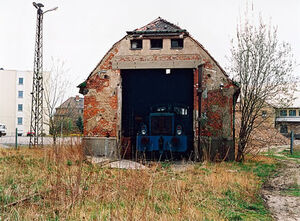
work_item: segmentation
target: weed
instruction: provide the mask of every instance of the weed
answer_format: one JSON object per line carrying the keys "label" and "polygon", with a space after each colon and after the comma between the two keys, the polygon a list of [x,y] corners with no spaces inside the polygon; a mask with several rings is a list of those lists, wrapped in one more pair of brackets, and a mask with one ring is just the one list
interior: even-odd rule
{"label": "weed", "polygon": [[[0,151],[0,212],[6,220],[82,220],[86,219],[97,220],[205,220],[270,220],[270,215],[263,205],[263,201],[258,196],[260,185],[265,177],[272,173],[276,167],[271,159],[266,157],[245,162],[244,164],[232,163],[218,163],[197,164],[183,172],[173,171],[171,162],[155,163],[146,170],[124,170],[104,168],[85,162],[80,145],[71,146],[59,146],[55,148],[35,149],[21,148],[17,151],[11,149]],[[39,193],[29,198],[27,203],[19,203],[4,210],[4,206],[17,201],[33,193]]]}
{"label": "weed", "polygon": [[200,170],[205,171],[203,172],[207,175],[211,174],[211,171],[209,169],[205,168],[200,168]]}
{"label": "weed", "polygon": [[165,161],[166,162],[161,162],[161,167],[165,169],[170,169],[171,165],[171,162]]}
{"label": "weed", "polygon": [[68,160],[67,161],[67,166],[72,166],[72,161]]}

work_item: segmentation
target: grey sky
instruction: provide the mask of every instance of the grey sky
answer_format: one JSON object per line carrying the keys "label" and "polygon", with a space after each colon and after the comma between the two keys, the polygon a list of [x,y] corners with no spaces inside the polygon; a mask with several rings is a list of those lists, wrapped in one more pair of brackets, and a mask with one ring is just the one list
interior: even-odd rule
{"label": "grey sky", "polygon": [[[230,39],[234,37],[239,16],[243,14],[247,0],[190,0],[185,1],[167,0],[153,0],[149,1],[133,0],[113,0],[109,1],[93,0],[41,0],[46,9],[58,6],[59,10],[45,14],[44,19],[44,69],[50,69],[51,57],[65,61],[69,69],[68,78],[73,80],[73,86],[69,92],[77,93],[75,86],[83,81],[113,44],[124,36],[126,32],[142,26],[150,22],[159,16],[188,30],[191,35],[201,43],[222,66],[226,66],[227,62],[225,57],[229,55]],[[32,70],[33,66],[36,15],[36,11],[32,4],[32,0],[0,0],[0,67],[7,69]],[[296,60],[300,63],[300,0],[253,0],[255,12],[260,12],[267,23],[271,17],[271,23],[278,26],[279,38],[291,44]],[[294,72],[300,74],[299,65]]]}

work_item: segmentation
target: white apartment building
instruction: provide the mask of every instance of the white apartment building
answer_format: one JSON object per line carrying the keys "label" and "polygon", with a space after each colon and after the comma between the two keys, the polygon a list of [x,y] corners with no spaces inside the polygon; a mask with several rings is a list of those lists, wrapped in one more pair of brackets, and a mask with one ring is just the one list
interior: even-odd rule
{"label": "white apartment building", "polygon": [[[15,135],[16,127],[18,130],[18,134],[23,136],[27,134],[30,130],[31,110],[31,106],[32,98],[31,94],[32,90],[33,71],[4,70],[3,70],[0,70],[0,123],[4,123],[7,128],[7,136],[11,136]],[[44,125],[45,132],[47,135],[49,130]],[[49,72],[46,73],[49,74]]]}

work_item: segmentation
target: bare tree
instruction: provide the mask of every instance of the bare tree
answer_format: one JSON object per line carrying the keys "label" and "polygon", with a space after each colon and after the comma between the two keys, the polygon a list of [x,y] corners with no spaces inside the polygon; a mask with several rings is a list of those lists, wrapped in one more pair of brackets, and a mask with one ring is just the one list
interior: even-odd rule
{"label": "bare tree", "polygon": [[258,26],[249,20],[247,13],[243,22],[241,21],[237,28],[237,34],[236,39],[232,41],[231,56],[231,62],[229,70],[236,81],[240,83],[241,88],[240,99],[240,108],[241,112],[240,127],[238,138],[238,151],[236,161],[243,161],[249,139],[253,130],[262,123],[257,121],[262,109],[266,103],[276,106],[282,106],[291,102],[294,98],[294,94],[296,83],[292,75],[294,62],[289,43],[279,42],[277,35],[277,29],[271,25],[264,24],[260,16]]}
{"label": "bare tree", "polygon": [[68,71],[65,67],[65,63],[56,58],[55,61],[52,57],[52,65],[50,75],[45,77],[44,81],[44,85],[45,109],[45,113],[46,117],[45,124],[49,126],[49,130],[53,137],[53,143],[56,144],[56,140],[57,136],[60,132],[57,126],[60,119],[55,118],[55,113],[56,107],[64,101],[67,90],[70,85],[70,81],[67,80],[66,76]]}

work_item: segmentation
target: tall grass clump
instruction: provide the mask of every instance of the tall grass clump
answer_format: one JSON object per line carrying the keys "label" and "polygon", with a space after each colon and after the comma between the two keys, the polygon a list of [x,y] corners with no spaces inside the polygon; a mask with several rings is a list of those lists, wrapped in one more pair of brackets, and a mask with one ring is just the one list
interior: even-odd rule
{"label": "tall grass clump", "polygon": [[[252,170],[248,170],[236,164],[223,162],[218,164],[209,163],[205,164],[190,164],[184,171],[173,169],[172,164],[160,163],[153,163],[145,169],[137,170],[113,169],[90,163],[83,154],[80,144],[75,144],[38,149],[22,148],[18,150],[0,150],[0,219],[27,220],[37,219],[44,220],[168,220],[229,220],[250,219],[269,220],[270,216],[258,195],[261,182],[260,178]],[[249,162],[248,167],[254,167],[258,164],[272,164],[261,159],[255,162]]]}

